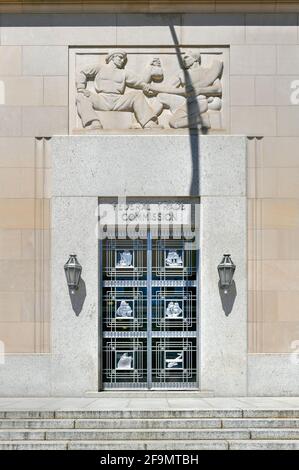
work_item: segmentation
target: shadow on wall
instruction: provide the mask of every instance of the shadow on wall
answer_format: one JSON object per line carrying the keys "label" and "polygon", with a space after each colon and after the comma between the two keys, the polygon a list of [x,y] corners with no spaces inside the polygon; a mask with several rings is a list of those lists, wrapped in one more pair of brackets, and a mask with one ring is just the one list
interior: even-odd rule
{"label": "shadow on wall", "polygon": [[[188,122],[189,138],[191,154],[192,177],[189,194],[197,197],[200,193],[199,182],[199,164],[200,152],[199,129],[201,129],[201,133],[206,133],[204,128],[201,127],[202,121],[197,100],[191,97],[187,97],[186,102],[187,108]],[[174,27],[171,23],[169,26],[175,48],[177,57],[180,67],[183,71],[186,90],[192,86],[192,81],[189,72],[184,66],[182,58],[182,52],[179,46],[179,41]],[[194,121],[194,115],[195,113],[198,124],[196,128],[191,128]]]}
{"label": "shadow on wall", "polygon": [[[220,13],[216,14],[208,13],[191,13],[187,14],[181,13],[133,13],[129,14],[123,13],[98,13],[93,12],[89,13],[20,13],[16,14],[10,13],[3,13],[1,16],[1,26],[40,27],[46,26],[59,27],[67,27],[86,26],[90,27],[103,26],[126,26],[139,28],[143,26],[171,26],[173,28],[182,26],[204,26],[219,27],[223,26],[228,27],[251,25],[256,26],[258,21],[259,26],[285,26],[287,21],[289,21],[290,14],[274,13],[270,15],[260,15],[257,13]],[[296,21],[296,15],[295,14],[292,23]]]}
{"label": "shadow on wall", "polygon": [[220,280],[218,283],[218,287],[222,305],[222,308],[225,313],[226,316],[230,315],[232,311],[233,307],[237,294],[235,281],[232,281],[231,285],[226,289],[228,293],[225,293],[223,288],[221,288],[220,284]]}
{"label": "shadow on wall", "polygon": [[69,289],[69,294],[72,306],[72,308],[76,315],[77,317],[81,313],[86,296],[86,285],[83,279],[81,277],[79,284],[78,289],[74,291],[73,295]]}

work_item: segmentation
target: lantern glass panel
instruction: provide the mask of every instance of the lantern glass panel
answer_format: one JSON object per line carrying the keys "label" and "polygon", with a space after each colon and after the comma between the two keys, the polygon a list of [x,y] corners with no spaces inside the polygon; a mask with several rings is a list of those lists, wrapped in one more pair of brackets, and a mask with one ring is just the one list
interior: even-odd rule
{"label": "lantern glass panel", "polygon": [[80,279],[82,268],[80,264],[77,260],[75,255],[70,255],[70,257],[64,267],[67,281],[68,285],[71,289],[76,288],[78,287]]}

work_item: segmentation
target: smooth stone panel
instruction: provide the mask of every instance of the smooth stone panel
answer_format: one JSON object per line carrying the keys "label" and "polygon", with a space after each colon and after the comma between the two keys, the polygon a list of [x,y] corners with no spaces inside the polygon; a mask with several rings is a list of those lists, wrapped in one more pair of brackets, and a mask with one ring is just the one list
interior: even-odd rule
{"label": "smooth stone panel", "polygon": [[[299,100],[299,83],[298,76],[294,75],[289,75],[287,76],[264,76],[256,77],[255,82],[255,103],[258,107],[260,105],[281,106],[290,106],[295,109],[298,108]],[[292,126],[288,119],[286,122],[286,126]],[[278,113],[280,113],[282,109],[278,108]]]}
{"label": "smooth stone panel", "polygon": [[[0,45],[0,76],[17,76],[21,74],[22,62],[22,46],[6,46]],[[0,30],[1,32],[1,27]]]}
{"label": "smooth stone panel", "polygon": [[276,99],[275,104],[279,106],[280,105],[294,105],[294,104],[298,106],[299,102],[299,84],[298,75],[291,75],[289,76],[277,76],[275,82],[276,87],[275,88]]}
{"label": "smooth stone panel", "polygon": [[2,105],[0,108],[0,123],[1,121],[0,130],[0,136],[7,137],[14,137],[21,136],[22,131],[21,114],[21,107],[17,106],[8,106]]}
{"label": "smooth stone panel", "polygon": [[232,45],[230,48],[230,75],[274,75],[276,72],[276,47],[272,45]]}
{"label": "smooth stone panel", "polygon": [[117,39],[117,45],[121,46],[126,45],[136,46],[140,45],[144,46],[149,45],[174,45],[177,43],[181,43],[181,16],[179,15],[166,14],[162,15],[148,14],[117,14],[117,27],[116,31]]}
{"label": "smooth stone panel", "polygon": [[1,21],[2,26],[1,31],[1,43],[7,45],[21,44],[26,45],[79,45],[87,43],[91,45],[110,45],[116,43],[116,14],[87,14],[81,13],[78,15],[70,13],[68,14],[53,14],[21,14],[17,15],[9,14],[3,14]]}
{"label": "smooth stone panel", "polygon": [[277,75],[290,75],[299,74],[299,45],[278,45],[277,48]]}
{"label": "smooth stone panel", "polygon": [[298,136],[299,132],[299,105],[293,106],[282,106],[277,108],[277,129],[278,135],[283,136]]}
{"label": "smooth stone panel", "polygon": [[68,76],[49,76],[44,78],[44,105],[59,106],[68,106]]}
{"label": "smooth stone panel", "polygon": [[205,45],[214,44],[220,45],[225,44],[241,44],[245,42],[245,18],[243,14],[234,13],[228,14],[222,13],[213,14],[205,13],[195,14],[189,13],[182,16],[182,44],[201,44]]}
{"label": "smooth stone panel", "polygon": [[0,175],[0,198],[34,198],[36,195],[35,180],[36,176],[35,172],[33,168],[2,168]]}
{"label": "smooth stone panel", "polygon": [[246,196],[246,139],[241,136],[218,136],[215,138],[208,137],[201,139],[200,150],[200,196]]}
{"label": "smooth stone panel", "polygon": [[[293,353],[287,354],[249,354],[248,359],[248,394],[252,396],[299,396],[299,361],[298,352],[294,348]],[[290,417],[299,417],[299,412],[296,413],[298,414],[289,416]]]}
{"label": "smooth stone panel", "polygon": [[12,198],[8,199],[0,199],[0,228],[7,229],[42,229],[46,228],[49,223],[48,215],[49,215],[49,200],[25,199],[16,199]]}
{"label": "smooth stone panel", "polygon": [[[1,377],[0,386],[0,396],[7,396],[22,397],[25,396],[36,396],[34,397],[46,396],[50,394],[50,382],[51,356],[47,354],[10,354],[5,356],[5,363],[0,366]],[[28,417],[40,417],[40,414],[37,416],[28,415]],[[44,416],[48,418],[53,416]]]}
{"label": "smooth stone panel", "polygon": [[33,138],[16,137],[0,137],[0,168],[9,167],[30,167],[34,168],[35,164],[35,142]]}
{"label": "smooth stone panel", "polygon": [[277,111],[274,106],[233,106],[231,109],[231,132],[234,134],[238,134],[252,136],[276,136],[276,117]]}
{"label": "smooth stone panel", "polygon": [[[53,159],[53,194],[57,196],[160,196],[164,196],[217,195],[244,195],[245,142],[243,137],[229,136],[205,136],[171,135],[144,135],[118,136],[106,135],[90,136],[54,137],[51,142]],[[200,184],[200,172],[202,173]]]}
{"label": "smooth stone panel", "polygon": [[230,76],[230,102],[231,106],[239,106],[254,105],[255,99],[255,78],[252,76]]}
{"label": "smooth stone panel", "polygon": [[[63,196],[82,195],[89,196],[148,196],[189,196],[191,192],[190,188],[192,184],[192,157],[188,136],[148,136],[144,135],[120,136],[103,136],[67,137],[56,137],[51,141],[53,160],[53,194]],[[199,167],[198,158],[198,148],[194,146],[195,154],[193,158],[195,166]],[[195,185],[198,188],[198,168],[194,176],[196,178]]]}
{"label": "smooth stone panel", "polygon": [[68,48],[64,46],[23,46],[23,75],[34,75],[36,76],[43,75],[51,76],[64,75],[68,75]]}
{"label": "smooth stone panel", "polygon": [[[213,390],[216,396],[238,396],[246,395],[247,389],[247,275],[246,266],[247,262],[246,241],[247,230],[246,225],[246,197],[225,197],[201,197],[201,280],[201,335],[201,389]],[[217,269],[224,253],[230,253],[236,266],[234,278],[234,284],[226,295],[218,286],[219,279]]]}
{"label": "smooth stone panel", "polygon": [[44,86],[42,77],[12,77],[6,78],[2,77],[2,80],[0,77],[0,84],[2,83],[3,90],[1,104],[22,106],[31,105],[43,105],[43,88]]}
{"label": "smooth stone panel", "polygon": [[[0,259],[17,259],[21,258],[21,230],[0,230]],[[6,307],[5,297],[3,297],[7,295],[7,292],[0,292],[0,299],[1,321],[5,321],[7,308],[4,308],[10,306],[9,313],[11,314],[14,309],[13,306],[17,304],[19,308],[17,298],[8,298]],[[14,319],[12,315],[7,317],[7,321],[19,319],[18,317]],[[2,169],[0,175],[2,174]]]}
{"label": "smooth stone panel", "polygon": [[[97,198],[80,197],[66,198],[53,197],[52,202],[52,324],[52,367],[51,372],[52,396],[82,396],[87,390],[98,390],[98,242],[95,231],[97,221],[96,212],[98,202]],[[63,266],[68,259],[70,253],[76,253],[82,266],[82,279],[78,289],[74,294],[70,293],[67,285]]]}
{"label": "smooth stone panel", "polygon": [[249,13],[245,15],[246,21],[246,43],[251,44],[296,44],[298,37],[297,15],[290,13],[263,14]]}
{"label": "smooth stone panel", "polygon": [[46,136],[50,136],[54,134],[68,134],[68,107],[42,106],[37,106],[35,107],[29,106],[22,109],[22,132],[23,136]]}
{"label": "smooth stone panel", "polygon": [[270,105],[275,106],[276,102],[276,76],[256,76],[255,79],[255,105]]}

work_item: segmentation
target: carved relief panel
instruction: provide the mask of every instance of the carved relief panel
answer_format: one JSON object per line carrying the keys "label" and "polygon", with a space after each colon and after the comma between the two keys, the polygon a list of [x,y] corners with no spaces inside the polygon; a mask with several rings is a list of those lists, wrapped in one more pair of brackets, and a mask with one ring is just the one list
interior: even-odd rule
{"label": "carved relief panel", "polygon": [[226,133],[228,129],[228,48],[207,48],[194,47],[190,48],[129,48],[125,49],[89,48],[70,48],[69,119],[70,133],[99,132],[103,130],[156,129],[172,129],[197,128],[204,132]]}

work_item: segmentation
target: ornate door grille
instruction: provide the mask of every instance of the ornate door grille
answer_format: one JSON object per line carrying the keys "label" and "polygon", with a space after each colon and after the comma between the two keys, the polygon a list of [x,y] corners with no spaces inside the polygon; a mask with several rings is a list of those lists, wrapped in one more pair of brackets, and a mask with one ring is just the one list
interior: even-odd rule
{"label": "ornate door grille", "polygon": [[188,248],[184,239],[170,238],[153,238],[148,232],[143,239],[108,239],[101,242],[100,251],[101,281],[101,316],[102,352],[101,357],[103,389],[183,389],[198,388],[199,339],[198,330],[199,321],[198,302],[199,295],[198,250]]}

